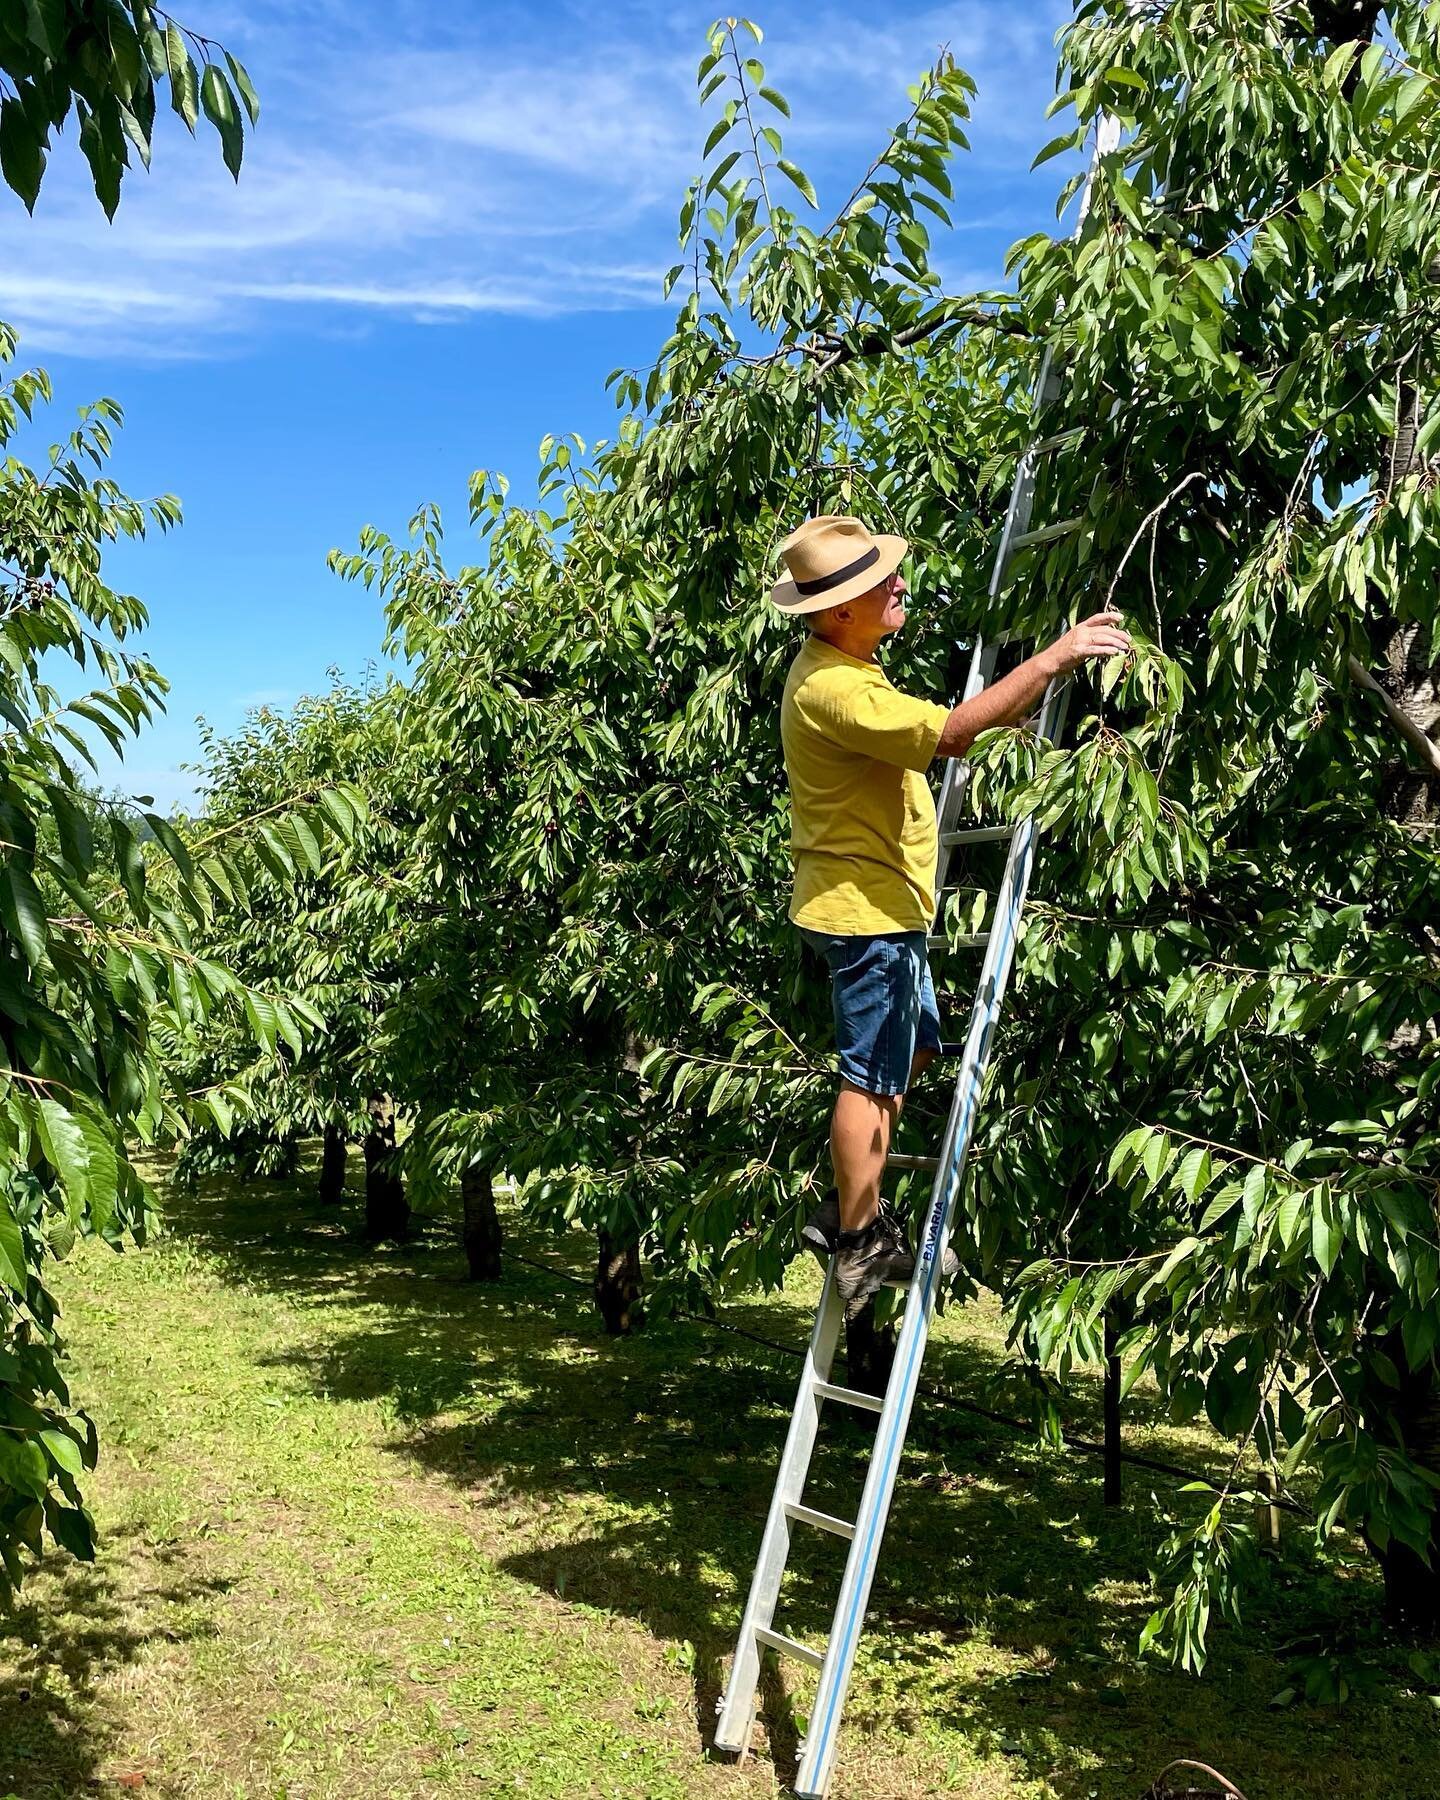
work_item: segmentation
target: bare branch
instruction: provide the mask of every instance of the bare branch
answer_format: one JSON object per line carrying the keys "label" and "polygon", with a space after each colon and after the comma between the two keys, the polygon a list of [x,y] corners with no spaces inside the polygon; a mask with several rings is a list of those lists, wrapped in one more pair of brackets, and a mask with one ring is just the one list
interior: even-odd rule
{"label": "bare branch", "polygon": [[1440,749],[1394,700],[1364,665],[1352,653],[1347,660],[1348,671],[1355,684],[1374,697],[1389,721],[1411,747],[1432,778],[1440,779]]}
{"label": "bare branch", "polygon": [[1010,335],[1029,337],[1034,335],[1024,320],[1013,313],[990,313],[974,307],[964,307],[893,334],[873,332],[853,343],[838,342],[830,335],[818,340],[816,348],[823,350],[826,345],[833,346],[818,367],[817,376],[824,376],[832,369],[856,358],[878,356],[911,346],[952,325],[994,329]]}

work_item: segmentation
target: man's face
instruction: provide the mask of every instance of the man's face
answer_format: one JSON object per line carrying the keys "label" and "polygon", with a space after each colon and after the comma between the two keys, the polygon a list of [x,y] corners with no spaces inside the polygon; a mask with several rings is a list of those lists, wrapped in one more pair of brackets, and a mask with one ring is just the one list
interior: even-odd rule
{"label": "man's face", "polygon": [[905,624],[907,615],[904,599],[909,590],[901,573],[897,570],[887,578],[884,587],[886,602],[882,617],[887,633],[899,630]]}
{"label": "man's face", "polygon": [[835,626],[828,627],[817,622],[815,629],[823,636],[833,636],[835,627],[855,628],[859,636],[874,642],[902,628],[906,621],[904,601],[908,588],[902,576],[897,570],[874,589],[854,600],[845,602],[820,617],[835,620]]}
{"label": "man's face", "polygon": [[898,569],[875,589],[850,604],[857,621],[870,628],[881,637],[902,629],[907,617],[904,599],[909,589]]}

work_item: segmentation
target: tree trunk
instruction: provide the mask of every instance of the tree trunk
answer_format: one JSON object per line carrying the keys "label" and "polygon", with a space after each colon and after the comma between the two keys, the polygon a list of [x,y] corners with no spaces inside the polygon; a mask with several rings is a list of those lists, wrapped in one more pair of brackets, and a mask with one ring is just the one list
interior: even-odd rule
{"label": "tree trunk", "polygon": [[363,1144],[366,1173],[366,1235],[372,1242],[387,1239],[401,1241],[408,1235],[409,1211],[403,1179],[396,1168],[396,1125],[393,1101],[388,1095],[374,1094],[369,1097],[368,1108],[371,1123]]}
{"label": "tree trunk", "polygon": [[847,1319],[845,1326],[847,1384],[857,1391],[882,1397],[887,1389],[897,1344],[897,1331],[893,1325],[877,1326],[873,1300],[852,1319]]}
{"label": "tree trunk", "polygon": [[491,1170],[471,1166],[463,1172],[461,1180],[463,1242],[471,1280],[493,1282],[502,1279],[502,1230],[495,1205]]}
{"label": "tree trunk", "polygon": [[1378,1555],[1384,1577],[1386,1619],[1392,1626],[1409,1635],[1430,1639],[1440,1636],[1440,1558],[1432,1541],[1431,1564],[1427,1565],[1412,1549],[1393,1544]]}
{"label": "tree trunk", "polygon": [[[1440,663],[1430,661],[1426,651],[1425,636],[1418,622],[1390,622],[1376,649],[1382,667],[1374,671],[1374,677],[1416,732],[1432,743],[1440,743]],[[1440,781],[1421,765],[1414,752],[1401,743],[1386,773],[1380,801],[1382,814],[1407,826],[1433,824]]]}
{"label": "tree trunk", "polygon": [[[1388,1425],[1409,1457],[1424,1470],[1440,1471],[1440,1390],[1432,1363],[1411,1371],[1406,1363],[1402,1331],[1392,1330],[1377,1340],[1377,1346],[1399,1378],[1398,1391],[1391,1385],[1392,1375],[1373,1385],[1374,1400],[1389,1413]],[[1386,1620],[1406,1632],[1429,1637],[1440,1635],[1440,1517],[1432,1516],[1428,1562],[1413,1550],[1393,1541],[1380,1548],[1367,1534],[1367,1546],[1380,1565],[1384,1578]]]}
{"label": "tree trunk", "polygon": [[[1387,610],[1371,627],[1372,651],[1383,667],[1373,675],[1401,716],[1400,723],[1420,740],[1418,750],[1423,753],[1424,743],[1440,744],[1440,664],[1419,623],[1397,618]],[[1433,825],[1440,816],[1440,778],[1424,766],[1415,746],[1401,742],[1387,771],[1380,799],[1381,814],[1404,825]],[[1380,482],[1387,500],[1399,482],[1417,473],[1417,438],[1423,415],[1419,370],[1413,360],[1398,382],[1394,431]],[[1440,258],[1426,269],[1431,286],[1440,286]],[[1432,465],[1428,478],[1436,478]]]}
{"label": "tree trunk", "polygon": [[325,1204],[339,1204],[344,1194],[347,1156],[347,1141],[343,1128],[331,1123],[325,1125],[322,1164],[319,1183],[319,1200]]}
{"label": "tree trunk", "polygon": [[1104,1322],[1104,1369],[1103,1402],[1104,1426],[1103,1499],[1106,1506],[1120,1506],[1123,1499],[1123,1483],[1121,1407],[1122,1372],[1121,1361],[1116,1349],[1117,1331],[1113,1316],[1107,1312]]}
{"label": "tree trunk", "polygon": [[598,1231],[598,1254],[594,1285],[594,1299],[610,1335],[629,1335],[643,1323],[643,1311],[641,1306],[642,1274],[638,1244],[623,1244],[607,1230]]}
{"label": "tree trunk", "polygon": [[[1381,0],[1311,0],[1310,12],[1316,35],[1336,43],[1355,41],[1365,44],[1373,38],[1381,9]],[[1353,93],[1356,75],[1347,74],[1347,98]]]}
{"label": "tree trunk", "polygon": [[[1417,624],[1385,614],[1372,626],[1371,645],[1379,665],[1373,674],[1412,729],[1432,743],[1440,741],[1440,666]],[[1440,1514],[1432,1515],[1428,1560],[1393,1542],[1382,1549],[1370,1545],[1384,1572],[1387,1618],[1398,1627],[1428,1636],[1440,1635]],[[1404,1450],[1421,1468],[1440,1475],[1440,1380],[1429,1358],[1415,1371],[1408,1367],[1402,1334],[1396,1331],[1381,1345],[1400,1374],[1400,1394],[1385,1397]],[[1440,820],[1440,779],[1424,767],[1413,746],[1401,740],[1385,776],[1379,801],[1382,815],[1406,827],[1434,827]],[[1398,383],[1394,434],[1381,481],[1386,495],[1417,470],[1416,437],[1422,414],[1419,368],[1413,365]],[[1414,1054],[1421,1029],[1412,1023],[1391,1040],[1396,1051]],[[1440,934],[1431,920],[1420,920],[1433,948],[1440,948]],[[1440,286],[1440,259],[1426,270],[1432,286]]]}

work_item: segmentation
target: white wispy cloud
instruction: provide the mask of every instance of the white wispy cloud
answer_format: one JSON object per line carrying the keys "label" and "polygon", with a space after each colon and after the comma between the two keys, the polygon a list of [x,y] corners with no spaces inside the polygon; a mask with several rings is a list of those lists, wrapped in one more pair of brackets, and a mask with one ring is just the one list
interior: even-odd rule
{"label": "white wispy cloud", "polygon": [[[20,327],[30,350],[156,357],[217,353],[244,343],[274,309],[321,329],[379,314],[433,322],[495,312],[529,315],[662,304],[660,276],[674,254],[674,216],[706,130],[696,107],[694,68],[708,14],[631,0],[596,14],[569,6],[504,35],[493,14],[410,1],[373,10],[328,0],[260,1],[243,15],[217,4],[205,28],[229,36],[256,78],[265,108],[236,188],[222,169],[213,137],[196,149],[168,119],[150,176],[134,174],[112,227],[100,216],[72,142],[59,146],[34,221],[0,198],[0,315]],[[904,89],[944,42],[979,81],[972,160],[963,169],[957,227],[972,234],[1023,216],[1013,197],[1034,146],[1049,134],[1042,117],[1051,85],[1057,0],[1003,9],[983,0],[875,15],[844,4],[809,9],[785,0],[761,54],[795,108],[786,148],[816,174],[823,200],[840,200],[906,102]]]}

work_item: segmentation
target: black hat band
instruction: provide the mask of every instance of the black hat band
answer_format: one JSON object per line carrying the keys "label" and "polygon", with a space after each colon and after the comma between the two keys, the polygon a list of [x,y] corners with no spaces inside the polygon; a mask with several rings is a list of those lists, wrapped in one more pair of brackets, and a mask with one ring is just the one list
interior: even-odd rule
{"label": "black hat band", "polygon": [[807,598],[830,591],[862,573],[879,561],[881,552],[877,546],[873,546],[851,563],[828,575],[809,582],[795,581],[794,585],[798,593]]}

